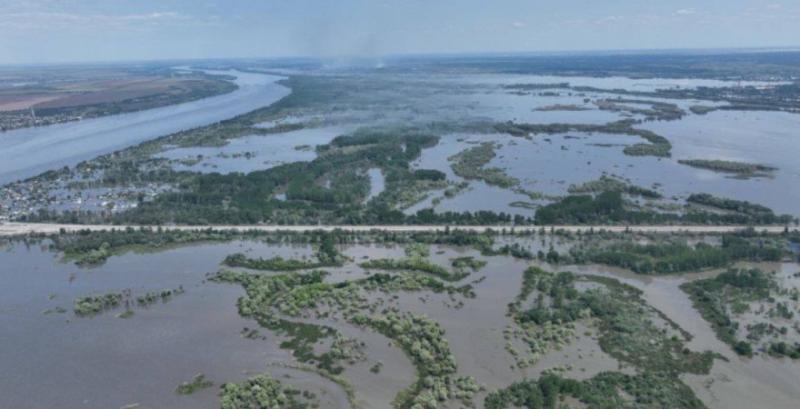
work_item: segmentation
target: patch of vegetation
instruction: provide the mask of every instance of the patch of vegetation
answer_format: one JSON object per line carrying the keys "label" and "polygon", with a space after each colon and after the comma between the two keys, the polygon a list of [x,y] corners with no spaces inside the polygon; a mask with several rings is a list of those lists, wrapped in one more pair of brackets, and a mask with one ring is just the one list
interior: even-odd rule
{"label": "patch of vegetation", "polygon": [[345,258],[335,247],[334,235],[329,233],[321,233],[319,240],[319,245],[316,255],[317,261],[286,259],[279,257],[267,259],[260,258],[256,259],[248,258],[242,253],[238,253],[227,256],[223,262],[224,265],[231,267],[242,267],[256,270],[277,271],[290,271],[306,269],[316,269],[326,267],[334,267],[341,266]]}
{"label": "patch of vegetation", "polygon": [[619,192],[635,196],[639,196],[650,199],[658,199],[663,198],[661,194],[653,190],[632,185],[620,180],[604,175],[599,179],[578,185],[571,185],[568,189],[569,194],[585,194],[589,193],[593,194],[605,192]]}
{"label": "patch of vegetation", "polygon": [[227,383],[223,385],[220,395],[220,401],[221,409],[305,409],[311,406],[300,398],[301,392],[293,387],[285,386],[279,381],[267,375],[259,375],[240,383]]}
{"label": "patch of vegetation", "polygon": [[[333,373],[340,373],[342,368],[336,367],[333,358],[329,353],[318,356],[314,354],[314,344],[334,334],[335,330],[325,327],[302,323],[296,323],[282,318],[275,308],[278,301],[293,289],[305,286],[311,286],[316,289],[323,285],[323,277],[327,274],[318,270],[305,274],[290,273],[278,275],[254,275],[225,270],[218,273],[212,280],[218,282],[236,283],[244,286],[248,296],[240,298],[237,303],[240,315],[255,319],[261,326],[290,338],[281,344],[282,348],[291,350],[296,358],[301,362],[318,362],[319,366]],[[290,309],[299,310],[299,306],[287,305],[282,310]],[[309,304],[315,300],[307,300]]]}
{"label": "patch of vegetation", "polygon": [[693,160],[679,160],[678,162],[685,165],[697,168],[705,169],[714,171],[734,174],[741,178],[760,177],[766,177],[771,175],[777,168],[759,164],[722,160],[691,159]]}
{"label": "patch of vegetation", "polygon": [[[370,260],[359,264],[360,267],[367,269],[375,269],[393,271],[405,271],[420,272],[433,275],[448,281],[458,281],[471,274],[463,268],[457,268],[452,272],[445,268],[427,259],[429,255],[429,249],[424,244],[417,243],[406,246],[406,258],[402,259],[380,259]],[[462,264],[466,262],[465,259]]]}
{"label": "patch of vegetation", "polygon": [[620,191],[607,191],[596,195],[578,195],[568,196],[556,202],[543,206],[537,210],[534,221],[538,225],[569,224],[613,224],[618,223],[641,224],[787,224],[793,221],[792,216],[786,215],[779,216],[766,207],[742,201],[718,198],[708,194],[693,194],[687,200],[688,205],[699,205],[720,210],[715,212],[689,207],[684,214],[659,212],[638,209],[626,203]]}
{"label": "patch of vegetation", "polygon": [[626,208],[621,192],[610,191],[601,193],[595,196],[585,195],[568,196],[558,202],[546,205],[538,209],[535,215],[535,223],[542,225],[565,224],[606,224],[623,222],[637,224],[650,223],[657,224],[677,219],[675,215],[632,210]]}
{"label": "patch of vegetation", "polygon": [[590,379],[582,381],[566,379],[554,374],[546,374],[536,380],[527,380],[515,383],[504,389],[493,392],[487,396],[484,405],[486,409],[526,408],[531,409],[557,409],[574,406],[564,403],[565,399],[572,398],[580,402],[580,406],[589,409],[624,408],[631,409],[638,408],[681,409],[702,409],[706,406],[694,395],[693,391],[676,377],[666,374],[647,372],[635,375],[628,375],[612,372],[604,372]]}
{"label": "patch of vegetation", "polygon": [[640,274],[665,274],[695,271],[712,268],[726,267],[737,261],[780,261],[785,251],[779,244],[755,240],[733,235],[723,235],[720,247],[700,242],[692,247],[681,241],[650,244],[645,245],[626,242],[572,251],[570,254],[572,261],[580,263],[590,262],[604,264],[629,269]]}
{"label": "patch of vegetation", "polygon": [[358,315],[352,320],[357,324],[369,326],[397,342],[412,360],[418,372],[418,380],[408,389],[400,393],[395,400],[394,406],[401,409],[438,408],[440,403],[452,399],[457,399],[468,402],[480,388],[472,377],[457,376],[456,363],[444,335],[444,331],[438,324],[423,316],[406,313],[402,314],[391,312],[385,315],[372,316]]}
{"label": "patch of vegetation", "polygon": [[213,386],[213,382],[207,379],[204,374],[200,373],[193,377],[191,381],[181,383],[176,389],[175,393],[182,395],[189,395],[194,393],[200,390],[209,388]]}
{"label": "patch of vegetation", "polygon": [[[614,112],[623,112],[630,115],[641,115],[645,117],[645,120],[651,121],[656,120],[680,120],[686,113],[675,104],[662,102],[636,99],[627,99],[619,97],[618,98],[597,100],[595,103],[599,109]],[[635,106],[638,105],[649,105],[649,108],[643,108]],[[636,105],[625,105],[627,104],[636,104]]]}
{"label": "patch of vegetation", "polygon": [[710,207],[725,211],[731,212],[732,214],[721,216],[730,221],[739,220],[743,223],[762,224],[788,224],[793,221],[793,217],[789,215],[777,215],[770,209],[764,206],[744,201],[716,197],[712,195],[703,193],[704,194],[692,194],[687,199],[687,203]]}
{"label": "patch of vegetation", "polygon": [[462,257],[455,258],[451,260],[451,265],[454,269],[459,270],[472,270],[474,273],[486,266],[487,262],[488,261],[477,259],[471,256],[466,256]]}
{"label": "patch of vegetation", "polygon": [[356,362],[365,360],[366,356],[363,350],[364,344],[361,342],[355,339],[345,337],[337,333],[331,345],[330,352],[332,358],[338,360],[345,361],[351,365],[356,363]]}
{"label": "patch of vegetation", "polygon": [[300,260],[292,259],[285,259],[280,256],[268,259],[258,258],[248,258],[244,253],[236,253],[226,257],[223,262],[224,265],[231,267],[241,267],[255,270],[274,271],[289,271],[309,269],[315,269],[325,267],[336,266],[330,264],[317,261]]}
{"label": "patch of vegetation", "polygon": [[52,308],[44,310],[43,313],[44,315],[59,314],[63,314],[68,312],[68,310],[62,307],[54,307],[56,308]]}
{"label": "patch of vegetation", "polygon": [[711,112],[718,110],[718,108],[713,106],[694,105],[689,108],[691,112],[697,115],[705,115]]}
{"label": "patch of vegetation", "polygon": [[584,111],[591,110],[591,108],[574,104],[554,104],[552,105],[542,106],[534,109],[534,111],[542,112],[559,111]]}
{"label": "patch of vegetation", "polygon": [[[436,407],[436,402],[449,399],[469,400],[477,387],[473,379],[455,376],[455,362],[440,327],[425,317],[399,313],[385,309],[377,314],[378,306],[371,304],[364,292],[426,291],[468,294],[472,292],[469,285],[459,288],[449,287],[432,277],[414,273],[397,275],[375,274],[363,279],[332,284],[324,282],[322,273],[268,275],[256,275],[224,271],[215,276],[216,281],[241,283],[248,294],[239,300],[240,315],[257,318],[261,325],[270,329],[283,331],[294,338],[281,346],[293,350],[296,357],[303,362],[317,362],[318,369],[329,374],[338,374],[342,369],[335,363],[359,359],[358,348],[344,338],[341,342],[334,341],[331,350],[320,355],[314,355],[313,347],[324,335],[286,330],[294,325],[281,316],[298,317],[305,311],[314,311],[321,316],[336,314],[357,325],[365,325],[375,329],[397,342],[413,360],[420,376],[414,385],[397,398],[397,407]],[[430,254],[426,246],[414,245],[407,248],[408,258],[420,258]],[[305,331],[319,331],[309,328]]]}
{"label": "patch of vegetation", "polygon": [[364,262],[358,265],[365,269],[373,269],[393,271],[411,271],[427,273],[449,281],[458,281],[470,273],[452,273],[445,268],[428,260],[411,258],[403,259],[377,259]]}
{"label": "patch of vegetation", "polygon": [[[681,285],[681,289],[689,294],[694,306],[713,327],[718,338],[732,347],[737,354],[751,357],[755,351],[759,350],[775,356],[787,356],[793,359],[800,359],[800,343],[795,335],[800,327],[794,317],[797,312],[794,306],[800,296],[800,291],[796,288],[788,289],[780,287],[773,274],[767,274],[758,269],[742,270],[731,269],[713,278],[698,280]],[[743,325],[745,314],[755,315],[748,325]]]}
{"label": "patch of vegetation", "polygon": [[149,292],[143,295],[136,297],[137,305],[144,306],[148,306],[160,301],[165,302],[171,299],[175,295],[179,295],[184,293],[185,291],[182,286],[181,286],[176,289],[168,289],[159,291]]}
{"label": "patch of vegetation", "polygon": [[515,187],[519,184],[519,180],[507,175],[502,169],[496,168],[484,168],[496,155],[495,151],[496,144],[489,142],[485,142],[475,147],[469,148],[449,158],[448,159],[455,174],[465,179],[477,179],[482,180],[488,184],[505,188]]}
{"label": "patch of vegetation", "polygon": [[457,288],[444,285],[441,281],[421,274],[407,274],[397,275],[375,274],[363,279],[334,284],[325,283],[323,279],[326,274],[317,270],[306,274],[288,273],[277,275],[258,275],[229,271],[221,271],[212,280],[219,282],[237,283],[244,286],[248,296],[239,299],[238,306],[240,315],[256,319],[260,325],[277,333],[287,335],[290,339],[282,343],[281,347],[293,351],[293,355],[302,363],[315,363],[319,369],[334,375],[341,373],[343,369],[338,363],[342,358],[332,351],[319,354],[314,353],[314,345],[321,340],[335,335],[336,331],[326,327],[303,323],[295,323],[284,317],[297,317],[301,311],[320,308],[327,303],[337,312],[348,318],[364,310],[372,310],[362,292],[374,291],[390,292],[405,291],[430,291],[471,296],[472,288],[468,285]]}
{"label": "patch of vegetation", "polygon": [[114,292],[96,296],[86,296],[75,299],[73,306],[74,313],[79,316],[86,316],[95,315],[109,309],[115,308],[121,305],[124,298],[123,293]]}
{"label": "patch of vegetation", "polygon": [[[612,279],[593,276],[577,276],[569,272],[552,273],[533,267],[525,271],[520,296],[509,307],[509,312],[518,324],[527,330],[529,336],[526,340],[536,355],[565,342],[563,339],[553,344],[553,338],[537,338],[536,332],[543,328],[564,327],[580,320],[595,320],[599,333],[599,343],[602,350],[621,362],[628,363],[644,371],[678,374],[684,372],[702,374],[710,370],[714,356],[711,352],[695,353],[684,347],[690,336],[660,312],[647,304],[641,297],[641,291]],[[523,303],[531,294],[536,296],[533,306],[526,309],[522,307]],[[589,283],[588,289],[578,290],[576,283]],[[661,320],[664,325],[656,325]]]}
{"label": "patch of vegetation", "polygon": [[[76,315],[82,317],[96,315],[109,310],[120,307],[124,305],[126,310],[116,316],[119,318],[129,318],[133,316],[134,312],[131,308],[134,304],[134,295],[130,289],[119,292],[112,292],[97,296],[88,296],[76,298],[73,303],[73,310]],[[159,301],[164,302],[170,300],[173,296],[184,293],[184,288],[181,286],[176,289],[170,289],[148,292],[142,295],[135,297],[135,303],[142,307],[147,307]]]}
{"label": "patch of vegetation", "polygon": [[633,128],[637,121],[631,120],[623,120],[602,125],[576,124],[565,124],[561,123],[551,124],[532,124],[508,122],[494,125],[494,131],[501,133],[507,133],[514,136],[526,137],[532,134],[560,134],[569,132],[622,134],[641,137],[649,142],[627,146],[623,151],[626,155],[635,156],[646,156],[669,157],[671,153],[671,144],[667,139],[650,131]]}
{"label": "patch of vegetation", "polygon": [[81,231],[75,234],[61,234],[51,236],[51,248],[63,252],[66,260],[73,260],[79,265],[96,265],[105,262],[109,257],[131,251],[140,251],[145,252],[163,250],[190,243],[227,241],[234,237],[241,237],[250,235],[233,232],[205,230],[199,231],[184,231],[143,228],[139,229],[128,228],[121,230],[99,231]]}

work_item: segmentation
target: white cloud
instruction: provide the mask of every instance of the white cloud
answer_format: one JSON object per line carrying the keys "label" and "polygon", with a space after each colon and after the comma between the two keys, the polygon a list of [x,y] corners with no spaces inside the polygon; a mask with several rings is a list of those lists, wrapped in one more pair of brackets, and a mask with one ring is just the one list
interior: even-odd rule
{"label": "white cloud", "polygon": [[518,21],[516,21],[512,23],[512,26],[515,28],[522,28],[526,27],[526,24],[524,22]]}
{"label": "white cloud", "polygon": [[215,20],[214,16],[198,19],[191,16],[170,11],[157,11],[145,13],[125,14],[93,14],[54,12],[29,11],[23,12],[0,13],[0,28],[26,29],[33,30],[68,29],[97,28],[136,29],[149,26],[166,25],[204,25],[212,24]]}
{"label": "white cloud", "polygon": [[683,8],[685,9],[680,9],[675,12],[675,14],[680,15],[693,15],[697,13],[697,10],[694,8]]}
{"label": "white cloud", "polygon": [[595,20],[595,24],[599,24],[614,23],[619,22],[625,19],[625,16],[612,15],[608,16]]}

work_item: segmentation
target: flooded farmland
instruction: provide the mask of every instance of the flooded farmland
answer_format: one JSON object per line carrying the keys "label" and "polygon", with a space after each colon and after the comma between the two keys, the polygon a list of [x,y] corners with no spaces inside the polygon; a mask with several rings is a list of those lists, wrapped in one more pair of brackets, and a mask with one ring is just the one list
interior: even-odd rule
{"label": "flooded farmland", "polygon": [[355,409],[522,408],[795,408],[800,400],[800,220],[797,73],[783,64],[762,75],[733,56],[725,66],[655,67],[636,60],[614,70],[580,63],[569,70],[545,68],[562,60],[497,57],[392,60],[388,63],[283,61],[208,61],[174,71],[198,70],[236,82],[238,90],[229,94],[146,111],[2,133],[0,147],[0,221],[9,227],[0,247],[0,388],[0,408],[345,408]]}
{"label": "flooded farmland", "polygon": [[[203,128],[172,135],[168,140],[129,149],[137,170],[129,179],[115,176],[125,161],[103,156],[98,163],[84,162],[79,169],[61,170],[58,179],[35,179],[7,186],[0,194],[0,211],[12,218],[25,218],[43,209],[58,215],[66,212],[123,213],[175,190],[183,175],[200,176],[279,172],[291,166],[315,166],[340,154],[358,155],[359,146],[342,147],[336,145],[352,136],[376,131],[403,138],[412,129],[436,137],[435,143],[427,144],[408,161],[412,170],[443,172],[444,180],[411,187],[399,182],[399,175],[371,156],[373,163],[349,162],[334,175],[315,176],[302,184],[332,192],[341,186],[330,182],[337,178],[355,190],[353,200],[363,207],[388,205],[412,217],[419,211],[462,213],[485,211],[534,218],[538,208],[577,193],[582,185],[606,178],[655,192],[661,199],[626,197],[631,206],[659,212],[681,210],[691,195],[702,194],[764,206],[779,215],[799,216],[794,186],[800,182],[794,131],[800,124],[796,113],[723,109],[724,103],[687,98],[665,98],[662,93],[733,86],[732,82],[683,79],[645,79],[481,74],[472,75],[402,74],[321,70],[303,73],[302,95],[291,94],[292,81],[272,75],[227,71],[217,73],[234,73],[247,100],[263,107],[220,126],[249,125],[211,137]],[[453,170],[453,156],[483,143],[493,143],[493,156],[478,168],[505,175],[513,183],[502,186],[480,177],[466,177]],[[686,161],[719,162],[764,167],[768,172],[750,175],[688,165]],[[655,155],[629,154],[646,143],[641,133],[665,139],[669,151]],[[104,188],[107,192],[100,202],[76,199],[88,186]],[[270,199],[285,202],[288,185],[275,187]],[[146,140],[148,134],[132,130],[137,137],[112,148],[116,149]],[[326,94],[328,86],[343,97],[319,101],[313,92]],[[752,87],[777,87],[781,82],[753,82]],[[135,182],[145,175],[160,175],[151,183]],[[513,131],[514,126],[533,126],[536,132]],[[19,152],[12,146],[0,150],[19,157]],[[115,116],[91,121],[122,121]],[[87,128],[89,122],[63,125]],[[10,168],[6,183],[17,179]],[[82,153],[81,160],[103,152]],[[30,144],[40,139],[19,136]],[[51,170],[64,165],[60,162],[46,166]],[[164,122],[147,120],[148,126]],[[3,137],[15,139],[13,131]]]}

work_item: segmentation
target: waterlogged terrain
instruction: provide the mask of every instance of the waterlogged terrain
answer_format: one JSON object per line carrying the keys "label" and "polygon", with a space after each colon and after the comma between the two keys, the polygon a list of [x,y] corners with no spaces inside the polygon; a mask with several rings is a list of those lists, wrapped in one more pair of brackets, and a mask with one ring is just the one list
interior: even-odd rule
{"label": "waterlogged terrain", "polygon": [[[236,300],[243,294],[240,288],[206,283],[207,273],[215,271],[227,254],[247,248],[275,255],[273,250],[251,243],[232,242],[228,244],[187,247],[156,254],[130,254],[113,258],[101,266],[83,269],[60,261],[59,256],[36,245],[17,244],[5,247],[1,253],[3,278],[10,284],[4,287],[0,318],[4,331],[0,360],[5,368],[14,368],[0,376],[0,407],[34,408],[58,406],[104,408],[139,404],[141,408],[219,408],[218,385],[227,382],[236,382],[267,372],[293,385],[316,393],[325,407],[346,407],[346,397],[336,385],[307,372],[270,366],[287,360],[291,355],[277,346],[281,339],[272,336],[266,341],[246,339],[241,333],[243,329],[258,325],[237,315]],[[127,310],[123,305],[92,316],[78,316],[73,310],[73,301],[79,297],[129,291],[135,296],[183,286],[184,293],[144,307],[133,304],[130,318],[122,314]],[[202,372],[215,386],[187,395],[176,394],[175,387]],[[288,257],[298,254],[291,247],[276,250]]]}
{"label": "waterlogged terrain", "polygon": [[[797,346],[800,306],[794,296],[800,288],[800,266],[790,244],[800,241],[796,236],[679,236],[618,234],[497,236],[482,234],[334,234],[267,235],[203,232],[122,231],[7,242],[0,253],[4,283],[0,300],[0,319],[5,330],[0,346],[0,363],[7,370],[0,383],[1,406],[28,408],[57,405],[89,407],[218,407],[224,399],[247,399],[247,390],[257,384],[281,389],[298,404],[335,408],[429,407],[500,407],[529,405],[515,400],[514,390],[532,388],[536,382],[556,382],[560,402],[580,406],[647,398],[652,407],[732,408],[760,406],[791,409],[797,400],[798,358],[790,354]],[[774,300],[755,299],[750,313],[732,316],[742,330],[750,324],[772,320],[777,332],[771,339],[785,341],[786,355],[757,342],[747,354],[726,341],[716,329],[717,324],[693,298],[687,286],[725,278],[729,269],[775,271]],[[638,249],[612,255],[624,246],[651,246],[652,262],[659,263],[659,248],[685,249],[671,265],[695,265],[684,273],[646,272],[640,259],[635,270],[615,267]],[[781,314],[757,314],[777,307]],[[610,383],[619,389],[592,389]]]}
{"label": "waterlogged terrain", "polygon": [[[611,66],[601,57],[571,57],[556,61],[527,56],[396,60],[378,68],[250,61],[218,62],[208,74],[236,77],[237,92],[174,106],[0,134],[0,220],[130,226],[191,225],[184,230],[141,229],[101,230],[13,238],[0,244],[0,394],[0,407],[173,408],[577,408],[796,408],[800,398],[800,240],[796,228],[800,214],[799,92],[797,71],[767,54],[720,57],[720,64],[672,55],[682,68],[657,56],[619,56],[626,64]],[[389,232],[310,231],[316,225],[392,226]],[[190,228],[210,225],[262,226],[261,232]],[[629,225],[671,227],[671,233],[631,233]],[[498,230],[458,231],[462,225],[491,225]],[[274,225],[305,225],[293,233],[268,228]],[[728,234],[699,234],[725,224]],[[575,228],[614,225],[616,232]],[[575,233],[537,226],[570,225]],[[739,227],[767,226],[773,234]],[[426,225],[415,233],[399,225]]]}
{"label": "waterlogged terrain", "polygon": [[335,137],[344,132],[340,127],[304,129],[271,135],[255,135],[238,138],[221,147],[199,147],[177,148],[168,150],[163,153],[163,157],[175,162],[175,170],[225,174],[233,172],[247,173],[258,170],[268,169],[283,164],[304,161],[311,161],[317,156],[315,150],[316,146],[328,144]]}
{"label": "waterlogged terrain", "polygon": [[[199,111],[181,116],[205,119],[144,133],[126,125],[124,132],[137,137],[112,146],[138,145],[55,171],[63,163],[47,162],[51,171],[26,181],[7,184],[0,193],[0,212],[10,219],[87,222],[186,223],[191,220],[219,223],[298,223],[311,222],[376,224],[415,223],[536,223],[544,220],[536,215],[544,206],[570,207],[567,202],[611,191],[622,195],[611,214],[595,214],[582,222],[611,223],[672,223],[787,224],[799,215],[795,185],[800,183],[795,130],[800,122],[790,103],[794,85],[788,78],[694,78],[646,76],[535,75],[425,66],[410,68],[401,64],[388,70],[360,68],[282,70],[285,76],[278,85],[268,66],[255,65],[236,71],[208,71],[236,75],[241,90],[220,98],[240,98],[210,119]],[[82,201],[80,191],[105,188],[102,203]],[[42,137],[19,137],[31,143],[65,133],[37,128]],[[239,116],[214,124],[166,135],[174,131],[232,116],[233,108]],[[0,151],[15,160],[25,156],[12,145]],[[92,150],[79,158],[86,159],[103,152]],[[10,167],[7,183],[19,178]],[[482,145],[481,152],[462,154]],[[40,156],[57,151],[38,149]],[[69,125],[90,128],[89,122]]]}

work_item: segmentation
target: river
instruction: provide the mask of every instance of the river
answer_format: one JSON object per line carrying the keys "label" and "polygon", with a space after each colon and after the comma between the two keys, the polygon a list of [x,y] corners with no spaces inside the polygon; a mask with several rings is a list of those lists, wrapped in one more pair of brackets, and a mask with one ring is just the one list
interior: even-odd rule
{"label": "river", "polygon": [[42,127],[20,129],[0,134],[0,185],[37,175],[45,171],[67,166],[168,134],[206,125],[242,114],[274,103],[289,94],[292,90],[276,83],[284,77],[264,74],[247,73],[235,70],[223,71],[206,70],[210,74],[230,75],[237,77],[234,81],[240,88],[230,93],[185,103],[136,112],[90,119]]}

